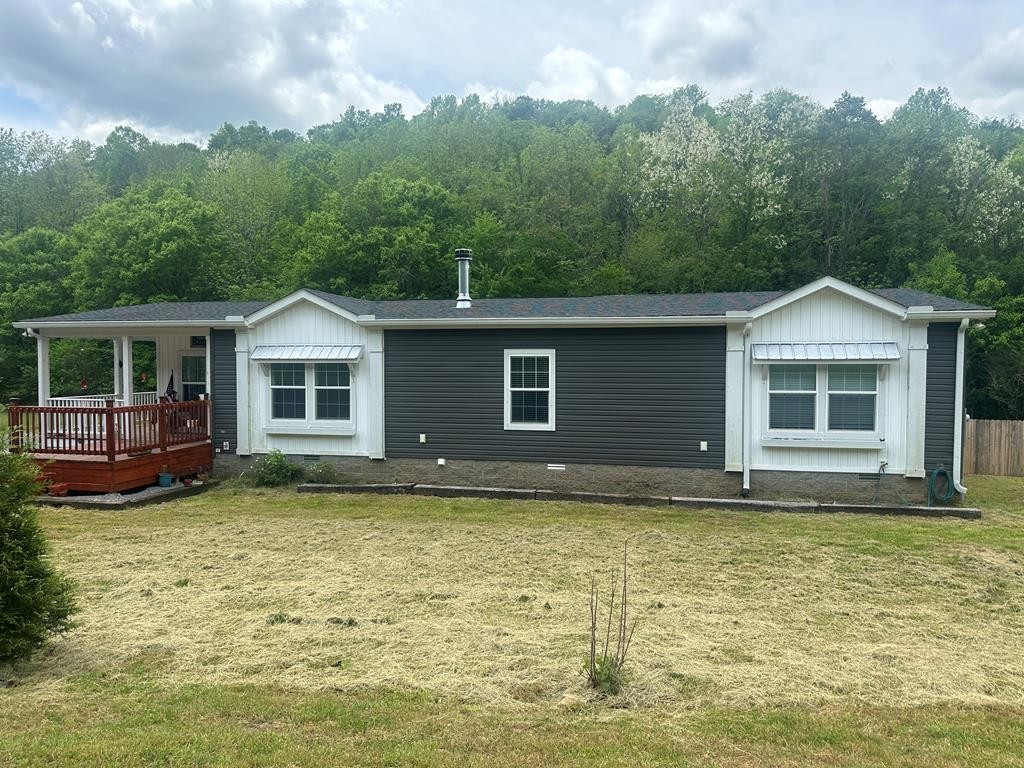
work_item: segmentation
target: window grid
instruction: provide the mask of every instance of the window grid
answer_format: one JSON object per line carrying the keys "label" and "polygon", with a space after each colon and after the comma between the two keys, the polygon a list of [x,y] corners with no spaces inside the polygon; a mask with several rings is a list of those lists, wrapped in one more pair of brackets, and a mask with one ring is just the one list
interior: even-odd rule
{"label": "window grid", "polygon": [[348,420],[350,416],[350,372],[347,364],[339,363],[315,363],[314,368],[315,412],[317,420]]}
{"label": "window grid", "polygon": [[301,363],[272,363],[270,367],[271,379],[271,396],[272,418],[277,419],[305,419],[306,411],[305,395],[306,391],[305,365]]}
{"label": "window grid", "polygon": [[505,429],[531,429],[554,430],[554,352],[547,350],[506,350],[506,380]]}
{"label": "window grid", "polygon": [[877,365],[863,364],[777,364],[768,366],[768,429],[772,431],[791,431],[823,433],[832,432],[876,432],[879,388],[879,370]]}
{"label": "window grid", "polygon": [[791,430],[814,431],[817,423],[816,414],[817,370],[815,365],[770,365],[769,370],[769,429],[778,430]]}
{"label": "window grid", "polygon": [[877,391],[877,366],[867,365],[829,365],[827,371],[828,427],[829,431],[874,431],[876,419]]}

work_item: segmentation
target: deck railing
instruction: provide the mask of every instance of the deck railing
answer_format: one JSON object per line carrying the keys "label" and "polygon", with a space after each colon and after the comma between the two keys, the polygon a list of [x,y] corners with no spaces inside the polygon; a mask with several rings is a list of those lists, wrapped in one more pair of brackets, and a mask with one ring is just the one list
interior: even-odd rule
{"label": "deck railing", "polygon": [[[126,405],[125,399],[114,394],[98,394],[96,395],[85,395],[52,397],[48,399],[46,405],[56,407],[88,408],[105,407],[106,401],[113,400],[118,407]],[[156,404],[159,399],[159,393],[153,392],[132,392],[131,404],[135,405],[144,404]]]}
{"label": "deck railing", "polygon": [[79,455],[104,456],[112,462],[118,455],[133,455],[165,450],[181,445],[210,441],[210,400],[119,406],[109,399],[100,407],[22,406],[12,401],[8,411],[12,450],[37,455]]}

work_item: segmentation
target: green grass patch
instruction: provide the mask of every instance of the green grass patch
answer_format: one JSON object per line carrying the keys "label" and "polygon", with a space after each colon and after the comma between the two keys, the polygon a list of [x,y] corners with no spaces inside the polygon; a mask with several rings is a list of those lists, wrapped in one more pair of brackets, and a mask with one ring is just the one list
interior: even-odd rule
{"label": "green grass patch", "polygon": [[[970,478],[971,502],[985,509],[981,520],[729,512],[406,496],[301,495],[290,491],[228,488],[153,507],[116,511],[46,509],[42,514],[58,564],[81,584],[79,628],[28,664],[0,675],[16,684],[0,693],[0,764],[27,765],[704,765],[1024,765],[1019,722],[1024,710],[1024,520],[1021,478]],[[587,690],[580,671],[585,648],[590,575],[613,567],[628,536],[634,614],[641,617],[621,696],[603,700]]]}

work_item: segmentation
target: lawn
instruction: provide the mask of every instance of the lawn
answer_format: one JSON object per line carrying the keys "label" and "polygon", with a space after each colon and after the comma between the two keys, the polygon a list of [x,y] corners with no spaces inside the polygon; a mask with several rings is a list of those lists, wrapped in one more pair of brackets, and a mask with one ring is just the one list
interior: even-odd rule
{"label": "lawn", "polygon": [[[78,628],[26,666],[0,673],[12,686],[0,692],[0,765],[620,765],[1024,765],[1024,516],[1022,479],[971,478],[972,500],[986,510],[982,521],[617,508],[572,504],[368,496],[314,496],[227,488],[179,502],[125,512],[43,511],[56,562],[80,583],[82,608]],[[589,694],[580,673],[586,641],[588,589],[592,572],[605,576],[617,565],[625,539],[630,539],[631,607],[640,620],[623,695],[606,701]]]}

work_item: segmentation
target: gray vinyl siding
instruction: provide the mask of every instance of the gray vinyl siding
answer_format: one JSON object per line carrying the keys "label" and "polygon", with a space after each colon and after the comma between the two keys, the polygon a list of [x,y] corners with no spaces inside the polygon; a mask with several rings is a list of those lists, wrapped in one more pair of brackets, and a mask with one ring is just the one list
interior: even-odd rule
{"label": "gray vinyl siding", "polygon": [[236,450],[237,434],[237,400],[235,346],[236,342],[234,330],[211,329],[211,396],[213,403],[213,444],[218,449],[226,441],[230,443],[230,451]]}
{"label": "gray vinyl siding", "polygon": [[[385,335],[385,455],[396,458],[437,458],[635,465],[724,469],[725,405],[725,327],[692,328],[503,330],[386,330]],[[555,431],[504,430],[504,349],[555,349]],[[698,450],[701,440],[708,442],[708,452]],[[428,436],[425,445],[418,442],[421,432]]]}
{"label": "gray vinyl siding", "polygon": [[940,465],[952,471],[954,458],[953,453],[955,414],[956,351],[958,323],[938,323],[929,325],[928,334],[925,435],[925,467],[928,472]]}

